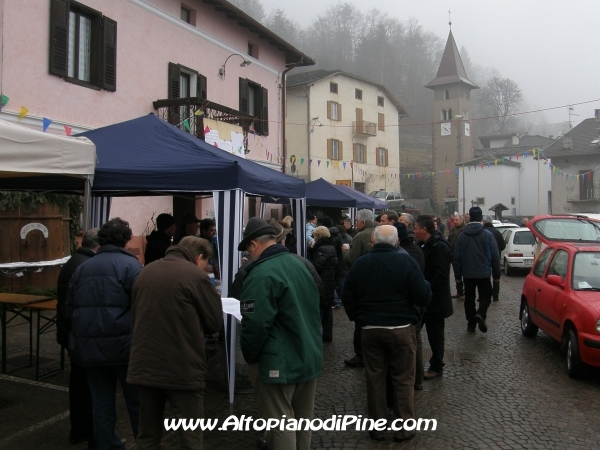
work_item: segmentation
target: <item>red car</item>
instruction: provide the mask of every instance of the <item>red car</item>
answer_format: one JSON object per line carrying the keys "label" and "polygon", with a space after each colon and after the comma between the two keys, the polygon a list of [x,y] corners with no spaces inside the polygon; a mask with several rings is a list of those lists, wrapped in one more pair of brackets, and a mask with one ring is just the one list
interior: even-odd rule
{"label": "red car", "polygon": [[528,226],[538,240],[538,247],[543,243],[547,245],[534,264],[523,285],[519,318],[523,336],[534,337],[540,328],[551,337],[561,343],[563,348],[567,350],[567,374],[573,378],[585,375],[587,365],[600,367],[600,220],[588,218],[584,216],[539,216],[529,221]]}

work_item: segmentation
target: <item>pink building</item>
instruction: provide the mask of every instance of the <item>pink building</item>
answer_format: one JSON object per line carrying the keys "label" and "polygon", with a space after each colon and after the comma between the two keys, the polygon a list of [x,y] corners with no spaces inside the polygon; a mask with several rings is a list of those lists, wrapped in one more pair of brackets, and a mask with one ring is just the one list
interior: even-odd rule
{"label": "pink building", "polygon": [[[177,0],[83,0],[79,2],[67,0],[0,0],[0,9],[2,15],[0,85],[1,93],[10,99],[0,113],[0,118],[18,122],[22,106],[28,109],[27,115],[20,121],[26,126],[42,129],[43,117],[52,120],[47,132],[65,134],[65,126],[72,128],[73,134],[154,113],[203,137],[202,118],[211,118],[241,127],[247,136],[247,158],[280,171],[283,150],[282,115],[283,79],[287,69],[297,66],[315,64],[311,59],[226,1]],[[129,221],[136,235],[142,234],[153,213],[195,209],[199,217],[210,215],[213,201],[175,200],[170,197],[155,198],[114,199],[110,216],[120,216]],[[241,67],[244,60],[251,64]]]}

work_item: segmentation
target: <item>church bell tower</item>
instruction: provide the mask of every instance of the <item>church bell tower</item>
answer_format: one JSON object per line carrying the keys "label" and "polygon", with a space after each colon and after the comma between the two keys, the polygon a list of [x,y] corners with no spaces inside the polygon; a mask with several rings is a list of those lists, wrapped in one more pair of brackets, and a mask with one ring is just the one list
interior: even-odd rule
{"label": "church bell tower", "polygon": [[469,203],[458,190],[458,182],[463,170],[462,163],[473,158],[472,107],[470,91],[479,87],[472,82],[468,78],[451,30],[450,31],[436,78],[424,87],[434,90],[432,130],[433,154],[433,163],[435,174],[433,178],[433,198],[439,210],[447,215],[455,211],[462,212],[464,208],[468,213]]}

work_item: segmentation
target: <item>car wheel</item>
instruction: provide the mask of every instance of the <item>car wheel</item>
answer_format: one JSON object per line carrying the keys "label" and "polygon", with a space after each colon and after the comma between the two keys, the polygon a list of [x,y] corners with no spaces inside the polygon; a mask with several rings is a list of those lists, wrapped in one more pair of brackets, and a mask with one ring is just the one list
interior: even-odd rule
{"label": "car wheel", "polygon": [[507,259],[505,259],[504,263],[504,267],[505,275],[507,276],[511,276],[513,273],[513,269],[512,269],[509,267]]}
{"label": "car wheel", "polygon": [[567,341],[566,343],[567,351],[567,372],[569,376],[573,378],[577,378],[581,377],[585,375],[585,365],[581,360],[579,348],[579,344],[576,331],[573,329],[569,329],[566,337]]}
{"label": "car wheel", "polygon": [[529,309],[526,300],[523,299],[521,309],[521,330],[523,335],[527,337],[532,337],[536,335],[538,331],[538,327],[532,322]]}

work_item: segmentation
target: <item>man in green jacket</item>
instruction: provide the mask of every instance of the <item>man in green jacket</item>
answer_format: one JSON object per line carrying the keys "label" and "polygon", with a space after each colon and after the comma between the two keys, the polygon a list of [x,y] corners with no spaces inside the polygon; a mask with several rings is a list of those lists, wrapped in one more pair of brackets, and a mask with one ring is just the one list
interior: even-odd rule
{"label": "man in green jacket", "polygon": [[[370,252],[371,248],[371,239],[374,229],[374,216],[372,211],[367,209],[362,209],[357,212],[356,217],[356,227],[359,231],[354,237],[349,249],[343,251],[343,259],[349,268],[362,256]],[[355,329],[353,339],[353,343],[355,356],[344,360],[345,364],[350,367],[364,367],[362,356],[361,337],[361,327],[355,324]]]}
{"label": "man in green jacket", "polygon": [[[264,419],[272,418],[281,420],[284,415],[288,418],[311,420],[313,416],[316,379],[320,374],[323,360],[318,289],[306,266],[290,254],[286,247],[275,242],[276,230],[262,218],[250,218],[238,251],[248,251],[253,262],[247,268],[248,273],[242,288],[240,305],[242,316],[241,349],[247,363],[252,384],[255,391],[260,413]],[[287,431],[284,426],[265,432],[269,450],[310,449],[311,430]]]}

